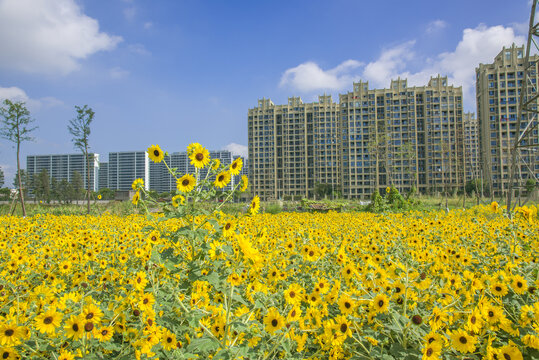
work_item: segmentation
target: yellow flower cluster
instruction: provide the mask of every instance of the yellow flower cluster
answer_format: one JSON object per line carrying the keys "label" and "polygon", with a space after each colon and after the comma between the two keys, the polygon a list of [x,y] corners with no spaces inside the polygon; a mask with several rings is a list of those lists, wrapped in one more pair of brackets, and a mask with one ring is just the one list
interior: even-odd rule
{"label": "yellow flower cluster", "polygon": [[[510,220],[486,205],[464,211],[378,215],[366,213],[341,213],[315,214],[287,213],[276,215],[258,214],[258,199],[249,207],[253,215],[239,219],[219,212],[213,215],[219,221],[213,225],[205,218],[190,219],[205,232],[207,247],[196,249],[180,234],[186,220],[138,216],[118,217],[36,216],[32,218],[0,217],[0,353],[0,359],[79,359],[91,355],[97,358],[183,358],[212,356],[226,348],[245,357],[342,359],[357,358],[443,358],[532,359],[539,354],[539,299],[538,295],[539,229],[535,207],[518,209],[520,215]],[[187,272],[187,263],[172,264],[164,260],[175,256],[184,260],[205,251],[208,259],[200,268]],[[219,265],[226,271],[222,275],[215,271]],[[219,276],[229,287],[220,288]],[[178,242],[170,241],[178,232]],[[198,162],[196,146],[192,153]],[[161,149],[154,149],[157,158]]]}

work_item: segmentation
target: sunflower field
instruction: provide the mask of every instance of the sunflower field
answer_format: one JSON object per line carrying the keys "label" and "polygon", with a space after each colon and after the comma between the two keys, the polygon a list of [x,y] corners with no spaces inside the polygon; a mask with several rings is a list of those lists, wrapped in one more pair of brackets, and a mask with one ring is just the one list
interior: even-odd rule
{"label": "sunflower field", "polygon": [[[539,359],[539,221],[536,207],[521,207],[511,219],[496,206],[481,206],[465,211],[374,214],[365,212],[314,214],[300,213],[258,214],[259,200],[254,198],[245,214],[233,216],[222,213],[217,202],[213,211],[197,209],[197,200],[208,197],[235,174],[231,165],[226,169],[212,161],[205,162],[207,155],[195,147],[191,155],[204,166],[212,166],[213,173],[202,179],[198,174],[178,176],[178,195],[157,214],[124,216],[65,216],[39,215],[29,218],[0,216],[0,359],[385,359]],[[143,210],[153,205],[145,196],[142,181],[132,184],[139,193],[132,201]],[[156,146],[151,148],[154,162],[165,154]],[[225,196],[246,188],[245,179]]]}

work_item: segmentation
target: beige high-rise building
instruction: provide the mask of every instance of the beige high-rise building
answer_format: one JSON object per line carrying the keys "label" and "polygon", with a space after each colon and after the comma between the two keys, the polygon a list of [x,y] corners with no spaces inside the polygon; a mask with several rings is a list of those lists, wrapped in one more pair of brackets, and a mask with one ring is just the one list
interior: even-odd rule
{"label": "beige high-rise building", "polygon": [[462,140],[465,171],[465,179],[468,181],[481,178],[481,174],[479,150],[479,132],[478,121],[474,113],[467,112],[463,116],[463,142]]}
{"label": "beige high-rise building", "polygon": [[392,184],[402,192],[407,192],[413,187],[424,193],[462,188],[465,182],[462,107],[462,88],[448,85],[446,77],[432,77],[426,86],[408,88],[406,79],[393,80],[389,89],[369,89],[366,82],[353,83],[353,91],[340,95],[339,104],[333,102],[330,96],[320,96],[317,103],[303,103],[299,97],[289,98],[287,105],[276,105],[268,99],[258,100],[258,107],[248,110],[250,176],[254,193],[265,199],[276,199],[288,197],[314,197],[317,184],[324,184],[339,192],[346,198],[368,198],[375,189],[382,190]]}
{"label": "beige high-rise building", "polygon": [[[510,149],[517,135],[517,116],[520,93],[524,76],[524,59],[525,51],[524,46],[518,47],[513,44],[510,48],[503,48],[491,64],[480,64],[476,71],[476,86],[477,106],[480,140],[480,154],[484,180],[493,190],[495,195],[504,195],[508,188],[511,166]],[[518,158],[517,176],[526,179],[533,175],[539,177],[539,155],[538,148],[527,148],[521,150]],[[536,90],[538,80],[537,63],[539,56],[530,56],[530,60],[533,64],[529,76],[528,96],[533,96]],[[525,140],[525,144],[537,144],[539,140],[537,129],[534,129]],[[522,123],[523,128],[527,125],[527,120]]]}

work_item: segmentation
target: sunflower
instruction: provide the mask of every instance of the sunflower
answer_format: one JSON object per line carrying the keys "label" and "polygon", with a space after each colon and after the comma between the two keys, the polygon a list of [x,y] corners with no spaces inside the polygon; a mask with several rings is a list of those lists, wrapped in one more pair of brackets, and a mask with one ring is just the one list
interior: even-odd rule
{"label": "sunflower", "polygon": [[298,306],[294,306],[289,312],[287,317],[286,320],[287,322],[298,321],[300,320],[302,312],[300,307]]}
{"label": "sunflower", "polygon": [[140,193],[138,190],[134,195],[132,199],[132,204],[136,206],[138,203],[140,199]]}
{"label": "sunflower", "polygon": [[527,289],[528,288],[526,280],[521,276],[519,275],[515,275],[512,280],[511,287],[512,287],[514,292],[518,294],[523,294]]}
{"label": "sunflower", "polygon": [[227,237],[233,234],[236,227],[236,224],[232,221],[226,221],[224,225],[223,226],[223,236]]}
{"label": "sunflower", "polygon": [[161,343],[164,349],[168,351],[175,349],[177,346],[177,342],[176,335],[168,330],[163,331],[161,338]]}
{"label": "sunflower", "polygon": [[66,321],[64,328],[66,332],[67,337],[72,338],[75,340],[81,339],[84,333],[84,330],[83,315],[75,316],[77,315],[72,315],[68,321]]}
{"label": "sunflower", "polygon": [[16,360],[20,359],[19,354],[17,353],[15,349],[10,348],[6,348],[0,347],[0,359],[4,360]]}
{"label": "sunflower", "polygon": [[20,340],[23,336],[22,328],[16,325],[8,324],[0,324],[0,345],[11,346],[18,345],[20,342]]}
{"label": "sunflower", "polygon": [[185,174],[184,176],[177,180],[177,190],[181,192],[187,193],[193,190],[195,186],[196,182],[196,181],[193,175],[189,174]]}
{"label": "sunflower", "polygon": [[475,351],[476,346],[477,338],[469,335],[466,331],[460,329],[453,331],[450,335],[451,339],[453,348],[462,353],[471,353]]}
{"label": "sunflower", "polygon": [[437,360],[439,359],[441,354],[442,346],[441,342],[434,342],[426,344],[423,350],[423,355],[422,360]]}
{"label": "sunflower", "polygon": [[245,192],[247,190],[248,186],[248,177],[246,175],[242,175],[241,181],[241,185],[240,190],[241,192]]}
{"label": "sunflower", "polygon": [[278,311],[275,307],[271,307],[268,311],[268,312],[264,318],[264,322],[266,331],[271,334],[272,334],[276,331],[280,330],[284,325],[285,323],[285,319],[280,315]]}
{"label": "sunflower", "polygon": [[490,288],[491,292],[493,295],[502,297],[506,295],[508,292],[508,287],[505,283],[498,281],[497,281],[493,283]]}
{"label": "sunflower", "polygon": [[347,318],[343,315],[340,315],[335,318],[335,330],[338,335],[341,336],[347,337],[352,335],[352,333],[350,327],[350,323]]}
{"label": "sunflower", "polygon": [[83,308],[83,312],[82,312],[84,319],[97,323],[98,322],[103,318],[103,311],[97,306],[93,304],[89,304]]}
{"label": "sunflower", "polygon": [[226,171],[223,171],[217,175],[215,180],[213,184],[215,187],[222,188],[226,186],[227,186],[231,179],[231,177],[230,172]]}
{"label": "sunflower", "polygon": [[174,207],[178,207],[180,204],[183,205],[185,204],[185,197],[181,195],[177,195],[173,197],[172,198],[172,204]]}
{"label": "sunflower", "polygon": [[37,330],[43,333],[49,334],[53,334],[56,328],[60,326],[61,321],[62,317],[62,314],[58,312],[54,309],[51,309],[35,317],[35,326]]}
{"label": "sunflower", "polygon": [[132,189],[135,190],[139,190],[143,188],[144,186],[144,180],[142,178],[138,178],[134,180],[132,184]]}
{"label": "sunflower", "polygon": [[376,313],[384,313],[388,311],[389,300],[388,297],[384,294],[378,294],[373,300],[372,304],[373,308]]}
{"label": "sunflower", "polygon": [[508,345],[506,345],[499,349],[499,353],[498,358],[501,359],[522,360],[523,360],[523,356],[522,354],[516,345],[511,341],[510,341]]}
{"label": "sunflower", "polygon": [[211,169],[215,171],[216,170],[218,170],[221,164],[220,165],[220,160],[218,159],[212,159],[212,162]]}
{"label": "sunflower", "polygon": [[147,312],[151,311],[155,302],[155,298],[153,294],[151,293],[144,293],[141,297],[138,303],[140,309]]}
{"label": "sunflower", "polygon": [[57,359],[58,360],[73,360],[75,359],[75,355],[69,351],[65,350],[62,350]]}
{"label": "sunflower", "polygon": [[355,302],[350,296],[346,295],[342,295],[338,302],[339,308],[342,314],[346,314],[348,315],[353,313],[355,309],[356,305]]}
{"label": "sunflower", "polygon": [[100,193],[97,197],[98,200],[101,200],[102,199],[102,195]]}
{"label": "sunflower", "polygon": [[112,337],[114,333],[114,331],[112,327],[111,326],[107,326],[99,329],[94,329],[94,337],[98,339],[100,343],[101,342],[105,342],[109,341]]}
{"label": "sunflower", "polygon": [[260,200],[258,196],[259,195],[255,195],[251,202],[249,209],[249,212],[253,215],[257,214],[259,210],[260,206]]}
{"label": "sunflower", "polygon": [[159,145],[151,145],[147,150],[148,156],[149,154],[150,159],[156,163],[160,163],[164,158],[164,154],[162,150],[160,149]]}
{"label": "sunflower", "polygon": [[143,291],[145,288],[148,281],[146,278],[146,273],[145,273],[141,271],[136,274],[136,276],[135,280],[133,284],[135,290],[139,291]]}
{"label": "sunflower", "polygon": [[189,155],[189,157],[191,161],[190,163],[199,169],[204,168],[210,161],[209,151],[200,145],[195,147]]}
{"label": "sunflower", "polygon": [[293,305],[299,305],[301,302],[301,298],[304,292],[304,290],[299,284],[293,283],[289,285],[288,289],[284,291],[284,297],[287,303]]}
{"label": "sunflower", "polygon": [[240,172],[243,166],[243,162],[241,158],[239,157],[235,159],[230,166],[230,173],[233,175],[239,175]]}

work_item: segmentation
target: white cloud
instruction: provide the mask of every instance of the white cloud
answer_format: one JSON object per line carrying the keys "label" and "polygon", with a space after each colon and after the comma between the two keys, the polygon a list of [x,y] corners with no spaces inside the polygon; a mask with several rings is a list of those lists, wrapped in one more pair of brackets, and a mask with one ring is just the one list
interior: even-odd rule
{"label": "white cloud", "polygon": [[146,29],[147,30],[152,28],[153,27],[153,23],[151,22],[145,22],[143,25],[144,29]]}
{"label": "white cloud", "polygon": [[99,24],[96,20],[85,15],[75,0],[0,0],[0,63],[0,67],[32,73],[65,74],[72,72],[80,67],[80,61],[99,51],[111,50],[121,41],[121,37],[109,35],[99,31]]}
{"label": "white cloud", "polygon": [[112,79],[121,79],[126,77],[130,74],[129,71],[124,69],[120,67],[115,67],[111,69],[110,69],[109,73]]}
{"label": "white cloud", "polygon": [[[518,35],[513,27],[496,26],[488,27],[482,24],[474,28],[464,29],[461,39],[454,50],[442,53],[430,58],[422,54],[417,54],[415,50],[415,41],[411,41],[383,50],[380,56],[375,60],[362,66],[359,61],[349,60],[334,69],[324,71],[315,63],[311,62],[302,64],[286,71],[281,79],[281,85],[286,84],[300,91],[310,91],[328,89],[339,90],[352,88],[352,79],[360,78],[365,81],[369,81],[370,88],[389,88],[391,80],[398,77],[407,78],[409,86],[417,86],[426,85],[430,77],[438,74],[448,77],[449,85],[462,86],[464,106],[466,110],[475,111],[475,69],[481,63],[491,63],[504,46],[509,47],[514,43],[518,46],[525,44],[525,37]],[[358,64],[352,67],[342,66],[347,71],[340,77],[335,75],[335,70],[345,63]],[[418,63],[423,69],[413,72],[410,68],[417,68]]]}
{"label": "white cloud", "polygon": [[27,106],[30,111],[35,111],[39,110],[43,108],[47,108],[65,105],[62,101],[57,99],[53,97],[45,97],[38,99],[33,99],[28,96],[25,91],[17,87],[0,87],[0,103],[7,99],[14,101],[18,101],[25,102]]}
{"label": "white cloud", "polygon": [[231,152],[233,154],[231,155],[241,156],[245,158],[249,157],[248,156],[248,148],[247,146],[235,143],[231,143],[225,146],[224,146],[223,150],[227,150]]}
{"label": "white cloud", "polygon": [[125,18],[130,21],[134,19],[136,15],[136,7],[135,9],[134,7],[124,8],[123,13]]}
{"label": "white cloud", "polygon": [[359,61],[353,60],[347,60],[342,63],[333,69],[325,70],[321,69],[315,62],[307,62],[285,71],[281,78],[280,86],[284,86],[307,92],[324,89],[333,90],[341,90],[351,83],[355,77],[352,71],[363,65]]}
{"label": "white cloud", "polygon": [[438,19],[431,22],[427,25],[426,32],[430,34],[431,34],[446,27],[447,27],[447,23],[445,21]]}
{"label": "white cloud", "polygon": [[141,55],[150,55],[150,52],[141,44],[130,44],[132,45],[128,45],[128,50],[134,53]]}

